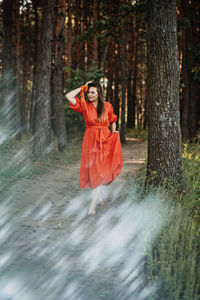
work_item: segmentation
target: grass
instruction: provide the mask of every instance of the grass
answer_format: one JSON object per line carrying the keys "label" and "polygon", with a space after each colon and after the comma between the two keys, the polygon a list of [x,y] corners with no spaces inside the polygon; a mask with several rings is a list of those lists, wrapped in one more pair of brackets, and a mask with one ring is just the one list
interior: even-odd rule
{"label": "grass", "polygon": [[136,128],[132,128],[134,129],[128,128],[126,130],[126,137],[129,138],[137,138],[141,140],[142,141],[147,140],[148,138],[148,133],[146,129],[141,129],[143,130]]}
{"label": "grass", "polygon": [[38,175],[44,174],[52,169],[60,166],[64,164],[69,165],[80,159],[81,151],[81,138],[78,134],[75,138],[68,140],[66,148],[62,153],[59,153],[57,149],[55,140],[52,141],[51,150],[46,161],[36,162],[31,161],[30,159],[32,148],[32,139],[31,135],[27,133],[22,137],[21,142],[13,138],[10,138],[0,145],[0,188],[1,190],[15,183],[19,180],[23,178],[31,179]]}
{"label": "grass", "polygon": [[[157,238],[154,242],[152,247],[146,252],[144,273],[147,283],[157,281],[157,293],[147,299],[156,300],[196,300],[200,299],[200,185],[200,144],[191,145],[183,144],[183,165],[184,189],[180,189],[178,185],[166,190],[163,186],[157,189],[156,196],[160,198],[163,203],[163,207],[166,211],[168,218],[167,224],[163,228]],[[138,180],[137,184],[143,186],[145,178],[145,171],[143,168],[142,176]]]}

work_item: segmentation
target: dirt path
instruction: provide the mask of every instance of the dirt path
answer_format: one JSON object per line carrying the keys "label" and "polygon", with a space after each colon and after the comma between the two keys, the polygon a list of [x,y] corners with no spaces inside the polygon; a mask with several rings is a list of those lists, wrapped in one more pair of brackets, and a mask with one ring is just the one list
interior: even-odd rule
{"label": "dirt path", "polygon": [[[105,205],[97,207],[97,216],[87,216],[91,194],[89,189],[80,191],[79,186],[79,162],[70,166],[63,165],[43,175],[38,176],[33,179],[23,179],[11,190],[6,203],[1,211],[5,220],[4,227],[6,231],[1,244],[2,253],[7,255],[7,263],[5,264],[3,276],[1,276],[0,285],[4,297],[0,295],[0,299],[41,300],[82,299],[86,300],[91,299],[129,299],[124,296],[117,297],[116,293],[119,282],[117,267],[113,265],[104,265],[105,258],[98,262],[98,249],[93,249],[94,239],[102,234],[99,230],[102,220],[114,218],[112,222],[106,225],[112,227],[116,220],[111,208],[120,206],[123,199],[122,195],[127,191],[130,180],[134,180],[144,162],[146,155],[146,144],[133,139],[129,139],[123,149],[124,168],[122,173],[110,186],[108,191],[101,190]],[[11,283],[16,286],[14,291],[15,297],[5,289],[6,284]],[[92,248],[91,257],[87,257]],[[110,230],[105,228],[102,224],[102,230]]]}

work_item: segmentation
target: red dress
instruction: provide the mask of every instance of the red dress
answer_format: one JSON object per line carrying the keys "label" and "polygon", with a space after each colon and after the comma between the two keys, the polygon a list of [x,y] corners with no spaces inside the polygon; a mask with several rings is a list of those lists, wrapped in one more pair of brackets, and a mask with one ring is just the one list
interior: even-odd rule
{"label": "red dress", "polygon": [[97,121],[97,110],[94,106],[93,103],[88,101],[84,103],[85,107],[84,108],[79,98],[75,97],[76,101],[75,106],[70,103],[70,107],[75,111],[83,114],[86,126],[86,130],[84,136],[82,146],[82,150],[80,170],[80,188],[87,188],[89,187],[94,188],[101,185],[106,185],[110,183],[120,174],[123,165],[122,152],[119,134],[118,132],[111,134],[109,127],[110,123],[117,122],[117,116],[113,112],[113,107],[109,102],[105,102],[105,106],[104,121]]}

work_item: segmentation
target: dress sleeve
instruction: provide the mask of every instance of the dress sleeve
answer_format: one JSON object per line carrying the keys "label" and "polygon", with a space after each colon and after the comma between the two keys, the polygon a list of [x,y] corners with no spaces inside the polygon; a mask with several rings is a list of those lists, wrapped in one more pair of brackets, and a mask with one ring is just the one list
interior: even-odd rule
{"label": "dress sleeve", "polygon": [[83,112],[80,101],[82,101],[77,97],[75,97],[76,101],[76,104],[72,105],[74,104],[69,103],[70,108],[75,111],[79,113],[82,113]]}
{"label": "dress sleeve", "polygon": [[118,115],[114,114],[114,112],[112,104],[109,103],[108,116],[108,120],[109,118],[110,123],[113,123],[117,121],[117,116]]}

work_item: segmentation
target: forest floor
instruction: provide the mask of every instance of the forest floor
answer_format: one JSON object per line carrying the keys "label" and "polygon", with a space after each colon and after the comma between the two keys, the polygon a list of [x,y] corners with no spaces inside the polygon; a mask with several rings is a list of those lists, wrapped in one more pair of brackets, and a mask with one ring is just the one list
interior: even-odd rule
{"label": "forest floor", "polygon": [[[1,247],[1,251],[4,255],[5,264],[0,279],[0,299],[11,299],[42,300],[67,299],[71,300],[76,299],[92,300],[99,299],[119,299],[116,295],[116,289],[119,283],[117,277],[117,269],[104,266],[101,260],[97,264],[99,249],[93,251],[89,259],[87,255],[92,248],[91,244],[97,234],[101,235],[98,230],[103,217],[113,217],[111,210],[113,206],[118,207],[122,204],[131,184],[138,175],[146,157],[147,142],[137,139],[129,138],[123,148],[123,155],[124,165],[122,173],[109,187],[108,192],[102,191],[102,195],[104,199],[104,206],[97,206],[97,213],[94,217],[87,215],[91,198],[91,193],[90,189],[79,190],[79,161],[69,165],[59,163],[44,174],[38,175],[33,178],[23,178],[9,189],[4,192],[5,203],[1,208],[1,218],[4,217],[5,233]],[[88,264],[87,259],[91,260]]]}

